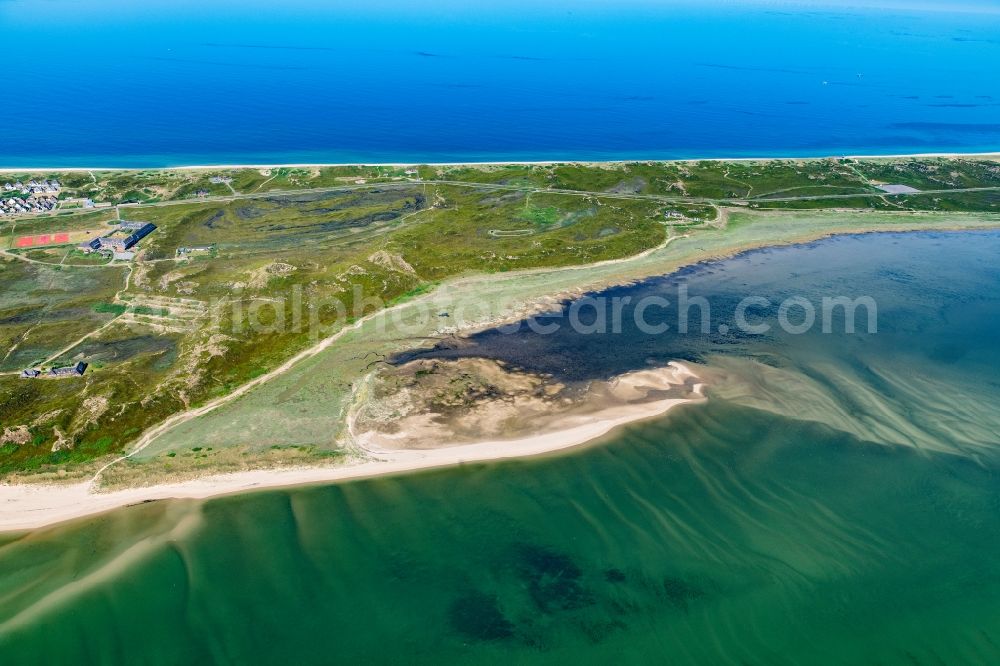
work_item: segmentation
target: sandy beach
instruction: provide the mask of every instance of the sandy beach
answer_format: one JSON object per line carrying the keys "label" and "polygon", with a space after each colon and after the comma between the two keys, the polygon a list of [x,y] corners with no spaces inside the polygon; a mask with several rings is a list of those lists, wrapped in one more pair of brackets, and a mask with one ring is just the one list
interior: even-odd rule
{"label": "sandy beach", "polygon": [[[553,425],[554,429],[532,436],[506,440],[493,440],[432,449],[400,450],[381,448],[362,435],[358,442],[366,455],[348,463],[330,467],[307,467],[252,471],[215,475],[186,481],[100,493],[92,483],[0,485],[0,532],[30,530],[135,504],[164,499],[199,499],[265,489],[327,483],[472,463],[536,456],[564,450],[598,440],[617,428],[662,415],[678,405],[704,400],[703,384],[694,384],[694,398],[671,398],[624,406],[566,419]],[[688,367],[679,363],[670,363],[673,376],[678,381],[697,378]]]}
{"label": "sandy beach", "polygon": [[[180,482],[108,492],[98,492],[93,483],[0,485],[0,531],[28,530],[141,502],[172,498],[203,498],[258,489],[331,482],[475,462],[540,455],[573,447],[598,439],[617,427],[663,414],[672,407],[693,400],[672,398],[592,413],[582,420],[562,422],[557,430],[518,439],[488,440],[432,449],[391,449],[372,441],[359,443],[368,456],[330,467],[287,468],[220,474]],[[131,452],[140,450],[157,437],[179,424],[231,402],[328,347],[348,332],[357,329],[370,318],[365,317],[236,390],[197,408],[173,416],[143,434]],[[668,237],[662,244],[633,256],[558,269],[570,273],[633,262],[652,255],[680,237]],[[919,157],[995,157],[994,152],[870,156],[876,159]],[[520,311],[465,327],[464,332],[488,327],[525,314]],[[202,165],[172,169],[270,168],[276,165]],[[545,274],[552,269],[536,268],[515,272],[507,277]],[[539,307],[556,302],[573,292],[559,291],[543,300]],[[744,161],[777,159],[818,160],[822,157],[772,157],[768,158],[736,158]],[[837,231],[802,232],[800,240],[824,236]],[[772,243],[756,239],[738,249]],[[459,277],[449,284],[455,286],[477,278]],[[369,317],[380,317],[406,304],[400,304]],[[479,164],[526,164],[530,162],[491,162]],[[664,271],[664,265],[658,264],[649,274]],[[687,162],[696,160],[651,160],[662,162]],[[598,164],[602,162],[569,162],[558,163]],[[337,165],[302,165],[285,166],[335,166]],[[705,257],[718,256],[706,251]],[[0,169],[9,173],[19,169]],[[87,171],[80,168],[62,171]],[[555,162],[532,162],[536,164],[550,164]]]}
{"label": "sandy beach", "polygon": [[809,161],[836,159],[860,159],[873,160],[882,159],[939,158],[948,159],[971,158],[1000,158],[1000,151],[984,152],[942,152],[856,155],[817,155],[807,156],[797,155],[726,157],[696,157],[680,159],[636,158],[582,160],[516,160],[449,162],[359,162],[325,163],[226,164],[130,167],[0,167],[0,173],[84,172],[93,171],[126,171],[159,170],[172,171],[195,170],[261,169],[290,168],[363,167],[388,167],[397,168],[419,166],[490,166],[570,164],[587,165],[639,163],[686,163],[708,161],[735,162],[751,162],[784,160]]}
{"label": "sandy beach", "polygon": [[[108,492],[97,492],[91,482],[56,484],[0,484],[0,533],[30,530],[143,502],[165,499],[205,498],[263,489],[326,483],[478,462],[541,455],[575,447],[602,437],[617,427],[661,415],[675,406],[692,400],[670,399],[646,404],[613,414],[593,414],[589,422],[570,426],[558,432],[520,439],[501,441],[485,441],[439,449],[391,450],[370,449],[371,458],[331,467],[309,467],[260,470],[212,475],[186,481]],[[208,412],[248,392],[252,388],[330,345],[349,329],[357,328],[370,318],[385,315],[390,309],[369,315],[288,361],[277,369],[224,396],[193,410],[179,414],[145,433],[132,453],[189,416]],[[875,231],[867,227],[851,227],[846,229],[809,231],[779,241],[758,239],[718,253],[706,253],[704,258],[730,256],[738,251],[768,245],[810,241],[839,233],[861,233]],[[634,261],[637,256],[581,266],[570,266],[558,270],[574,273],[601,265],[615,265]],[[507,313],[501,318],[471,324],[463,333],[495,325],[517,316]],[[518,277],[547,273],[547,269],[526,269],[512,275]],[[451,286],[475,279],[471,277],[459,277]],[[659,263],[653,271],[645,274],[655,274],[667,269]],[[697,262],[700,258],[687,258],[681,265]],[[621,284],[618,279],[600,284]],[[545,303],[555,301],[550,294]],[[595,284],[588,284],[588,289],[596,288]]]}

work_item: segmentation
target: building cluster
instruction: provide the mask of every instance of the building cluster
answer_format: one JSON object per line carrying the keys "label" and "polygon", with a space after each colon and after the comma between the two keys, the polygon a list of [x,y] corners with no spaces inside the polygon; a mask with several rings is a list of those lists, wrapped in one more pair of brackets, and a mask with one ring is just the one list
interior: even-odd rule
{"label": "building cluster", "polygon": [[36,180],[32,179],[26,183],[19,181],[13,183],[7,182],[2,185],[3,192],[0,196],[0,215],[12,215],[47,212],[55,209],[58,203],[58,195],[62,185],[56,180]]}
{"label": "building cluster", "polygon": [[57,180],[33,180],[25,184],[19,181],[13,183],[7,182],[3,184],[0,196],[0,215],[11,215],[47,212],[55,209],[58,202],[58,196],[61,186]]}
{"label": "building cluster", "polygon": [[232,181],[232,177],[220,176],[212,176],[209,181],[213,184],[230,184]]}
{"label": "building cluster", "polygon": [[85,372],[88,366],[86,362],[81,361],[71,366],[54,367],[49,369],[47,373],[43,373],[40,369],[34,368],[24,369],[21,374],[22,378],[30,379],[37,378],[41,376],[53,377],[54,378],[76,376],[82,376]]}
{"label": "building cluster", "polygon": [[151,223],[124,221],[109,235],[93,239],[80,244],[79,249],[87,253],[96,252],[110,252],[118,256],[126,253],[141,240],[154,231],[157,227]]}
{"label": "building cluster", "polygon": [[61,188],[60,183],[56,180],[43,180],[39,181],[34,179],[25,184],[19,181],[12,183],[7,182],[3,186],[3,190],[8,193],[17,193],[27,195],[43,195],[58,194]]}
{"label": "building cluster", "polygon": [[36,180],[32,179],[26,183],[19,181],[13,183],[7,182],[3,184],[0,196],[0,215],[10,215],[47,212],[56,208],[59,199],[57,199],[61,186],[57,180]]}
{"label": "building cluster", "polygon": [[58,201],[56,197],[41,197],[36,196],[22,199],[14,197],[4,199],[0,197],[0,215],[12,215],[38,213],[49,212],[56,208]]}

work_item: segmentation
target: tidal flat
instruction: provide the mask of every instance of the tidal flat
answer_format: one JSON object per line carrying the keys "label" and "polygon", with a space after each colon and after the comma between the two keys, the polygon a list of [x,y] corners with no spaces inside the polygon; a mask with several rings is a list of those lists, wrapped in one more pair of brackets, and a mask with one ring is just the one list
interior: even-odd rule
{"label": "tidal flat", "polygon": [[604,442],[568,454],[203,501],[159,501],[81,521],[1,538],[0,560],[0,651],[14,661],[58,662],[82,654],[94,662],[293,659],[307,661],[373,659],[378,662],[549,663],[555,660],[697,663],[984,663],[999,658],[1000,617],[995,612],[1000,489],[997,483],[998,388],[993,373],[1000,350],[993,325],[1000,313],[997,231],[968,231],[844,236],[782,248],[755,251],[619,289],[664,294],[684,283],[723,317],[737,292],[770,297],[870,294],[879,304],[877,333],[782,332],[750,337],[620,334],[618,344],[573,332],[544,336],[482,332],[460,351],[465,356],[500,359],[576,380],[648,366],[650,358],[686,357],[709,378],[708,401],[679,407],[657,420],[626,428]]}

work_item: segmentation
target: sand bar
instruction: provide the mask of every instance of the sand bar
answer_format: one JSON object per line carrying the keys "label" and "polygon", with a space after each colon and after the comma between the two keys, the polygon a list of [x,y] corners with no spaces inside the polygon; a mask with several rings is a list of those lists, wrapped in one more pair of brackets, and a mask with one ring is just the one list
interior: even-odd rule
{"label": "sand bar", "polygon": [[[398,450],[366,449],[370,459],[331,467],[310,467],[251,471],[214,475],[180,482],[108,492],[97,492],[92,483],[0,485],[0,532],[28,530],[153,500],[193,498],[198,499],[263,489],[326,483],[480,462],[535,456],[567,449],[599,439],[618,427],[663,415],[676,405],[703,400],[702,384],[696,384],[693,398],[670,398],[603,411],[562,424],[559,429],[519,439],[487,441],[434,449]],[[679,377],[695,377],[686,366],[672,362]]]}

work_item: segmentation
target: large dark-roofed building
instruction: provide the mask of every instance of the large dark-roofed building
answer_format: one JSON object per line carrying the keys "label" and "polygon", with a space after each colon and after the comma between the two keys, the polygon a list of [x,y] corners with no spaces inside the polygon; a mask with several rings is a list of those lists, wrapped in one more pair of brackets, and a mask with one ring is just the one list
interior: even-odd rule
{"label": "large dark-roofed building", "polygon": [[115,251],[122,252],[128,250],[145,237],[155,230],[156,226],[151,223],[146,223],[127,236],[119,238],[113,237],[101,240],[107,242],[106,247]]}
{"label": "large dark-roofed building", "polygon": [[101,249],[101,238],[95,238],[79,244],[79,249],[85,252],[92,252]]}
{"label": "large dark-roofed building", "polygon": [[49,374],[52,376],[69,376],[76,375],[78,376],[83,375],[88,365],[86,362],[81,361],[72,366],[59,367],[50,369]]}
{"label": "large dark-roofed building", "polygon": [[[157,229],[153,223],[131,222],[123,222],[116,231],[110,235],[90,240],[80,244],[78,248],[86,252],[91,252],[100,250],[121,253],[128,251],[142,239]],[[127,235],[120,235],[125,231],[132,231]]]}
{"label": "large dark-roofed building", "polygon": [[126,248],[127,249],[152,232],[157,228],[153,223],[148,223],[143,226],[132,233],[126,240],[131,241]]}

